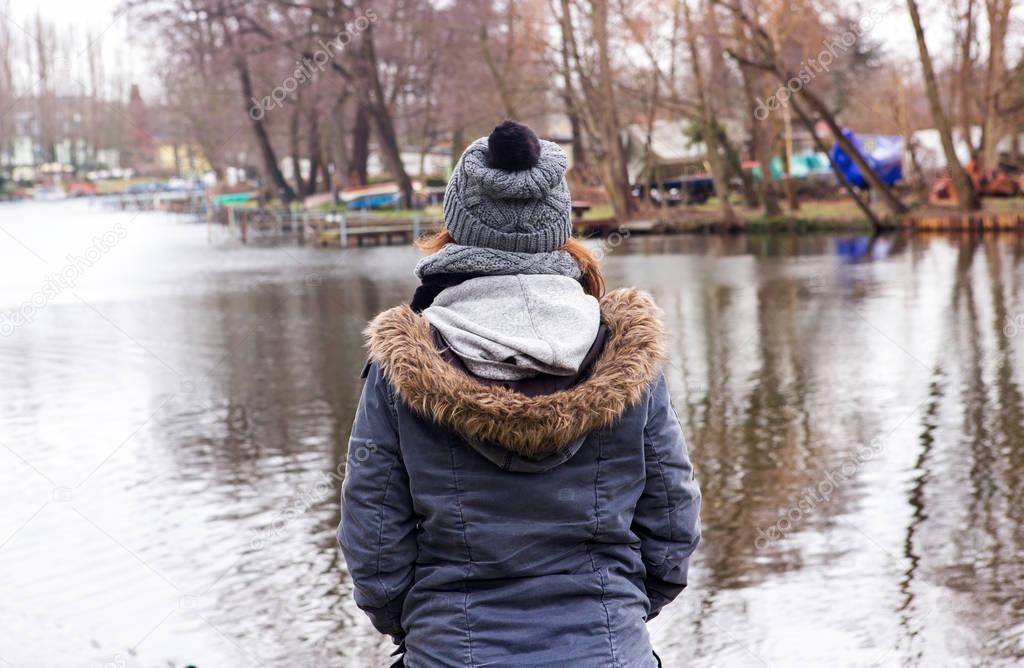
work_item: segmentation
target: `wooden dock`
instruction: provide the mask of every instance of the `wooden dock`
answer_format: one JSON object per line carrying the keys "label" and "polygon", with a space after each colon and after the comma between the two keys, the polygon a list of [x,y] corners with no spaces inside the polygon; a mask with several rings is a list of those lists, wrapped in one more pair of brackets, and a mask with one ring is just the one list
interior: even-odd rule
{"label": "wooden dock", "polygon": [[126,193],[97,196],[104,205],[121,211],[165,211],[173,213],[200,214],[208,210],[208,201],[206,193],[201,191],[166,191],[168,192]]}
{"label": "wooden dock", "polygon": [[414,216],[410,218],[400,218],[367,212],[328,213],[282,209],[249,209],[234,207],[225,207],[219,211],[221,220],[244,243],[263,241],[282,241],[289,240],[323,246],[335,246],[345,248],[351,246],[409,244],[424,234],[439,230],[444,223],[440,218],[426,216]]}
{"label": "wooden dock", "polygon": [[[226,225],[242,243],[269,241],[289,241],[345,248],[354,246],[410,244],[422,235],[440,230],[443,226],[443,218],[426,215],[399,218],[385,214],[369,212],[354,212],[334,213],[280,209],[253,209],[237,207],[221,207],[213,218]],[[659,228],[655,221],[641,220],[620,225],[614,219],[585,221],[577,217],[573,223],[574,233],[584,237],[606,236],[617,233],[625,235],[657,232]]]}

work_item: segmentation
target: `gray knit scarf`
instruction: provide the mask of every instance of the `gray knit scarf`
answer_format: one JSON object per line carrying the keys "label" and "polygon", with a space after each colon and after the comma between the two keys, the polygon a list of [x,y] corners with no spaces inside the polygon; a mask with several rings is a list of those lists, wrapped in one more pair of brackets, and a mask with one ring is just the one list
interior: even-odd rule
{"label": "gray knit scarf", "polygon": [[542,274],[566,276],[577,280],[583,276],[579,266],[570,253],[562,250],[542,253],[525,253],[473,246],[464,246],[449,242],[437,252],[420,260],[415,267],[415,274],[420,278],[437,274],[452,274],[465,273],[490,276],[499,275],[534,274]]}

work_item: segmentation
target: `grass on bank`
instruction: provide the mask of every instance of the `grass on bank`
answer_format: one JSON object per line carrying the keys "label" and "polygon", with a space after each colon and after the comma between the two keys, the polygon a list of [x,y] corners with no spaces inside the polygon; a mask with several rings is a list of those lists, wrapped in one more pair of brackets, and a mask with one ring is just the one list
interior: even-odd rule
{"label": "grass on bank", "polygon": [[[809,199],[801,200],[799,209],[790,212],[784,200],[780,202],[783,212],[780,216],[771,217],[764,215],[763,208],[747,209],[739,197],[734,196],[729,200],[745,231],[755,233],[789,232],[804,233],[845,231],[854,232],[870,232],[872,228],[854,201],[848,197],[813,200]],[[662,210],[650,208],[638,213],[637,220],[661,219],[670,229],[677,231],[698,231],[714,229],[720,219],[718,199],[713,197],[701,204],[670,207]],[[440,205],[432,205],[422,209],[382,209],[369,212],[373,217],[399,221],[410,221],[418,217],[426,221],[438,221],[444,216]],[[1024,197],[1008,198],[984,198],[984,211],[991,213],[1015,213],[1024,215]],[[614,219],[613,207],[608,204],[595,204],[583,214],[583,221],[606,221]],[[309,210],[318,213],[346,213],[357,215],[362,211],[350,211],[342,204],[326,203]],[[908,201],[913,212],[920,212],[925,208],[954,211],[956,205],[930,205]],[[248,209],[258,208],[258,202],[254,200],[233,206]],[[264,204],[269,208],[284,208],[283,202],[275,199]]]}
{"label": "grass on bank", "polygon": [[[817,219],[839,221],[854,221],[863,219],[863,215],[853,200],[848,198],[843,198],[832,200],[802,200],[798,210],[790,210],[784,201],[780,201],[783,212],[779,220],[808,219]],[[749,210],[739,201],[734,198],[730,198],[730,203],[739,217],[746,219],[768,218],[762,215],[763,208]],[[700,212],[712,215],[719,214],[719,202],[717,197],[712,197],[703,204],[690,207]]]}
{"label": "grass on bank", "polygon": [[614,216],[614,208],[609,204],[599,204],[593,206],[583,214],[583,221],[603,220],[615,217]]}
{"label": "grass on bank", "polygon": [[[817,200],[806,199],[800,201],[799,209],[790,211],[784,200],[780,201],[784,213],[776,218],[763,215],[763,209],[748,210],[738,198],[729,198],[738,217],[746,221],[790,223],[797,221],[809,221],[858,224],[867,222],[857,204],[849,196],[835,199]],[[1018,214],[1024,215],[1024,196],[1014,197],[983,197],[981,213]],[[903,200],[910,208],[912,213],[925,209],[955,212],[957,208],[956,201],[937,204],[916,201],[908,197]],[[717,198],[712,197],[705,203],[688,208],[713,217],[719,215],[719,204]],[[876,205],[875,210],[881,214],[886,215],[882,207]]]}

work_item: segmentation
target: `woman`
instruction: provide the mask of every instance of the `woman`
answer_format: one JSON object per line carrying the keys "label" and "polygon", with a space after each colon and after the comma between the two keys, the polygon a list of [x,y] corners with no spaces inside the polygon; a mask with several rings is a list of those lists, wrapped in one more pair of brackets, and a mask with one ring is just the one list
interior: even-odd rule
{"label": "woman", "polygon": [[430,253],[415,269],[422,282],[410,307],[396,307],[377,316],[368,328],[369,363],[349,445],[339,540],[353,580],[355,599],[377,629],[405,647],[405,666],[623,666],[644,668],[659,665],[644,626],[686,587],[688,559],[698,543],[700,497],[661,370],[666,348],[658,309],[647,294],[630,288],[603,295],[604,281],[593,256],[572,235],[565,153],[520,124],[508,120],[465,150],[448,184],[444,202],[445,231],[422,245]]}

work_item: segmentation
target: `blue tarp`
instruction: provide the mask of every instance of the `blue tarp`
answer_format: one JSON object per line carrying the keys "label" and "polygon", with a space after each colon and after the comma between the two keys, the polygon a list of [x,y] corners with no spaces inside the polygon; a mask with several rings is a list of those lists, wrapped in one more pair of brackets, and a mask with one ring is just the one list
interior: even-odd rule
{"label": "blue tarp", "polygon": [[[845,128],[842,133],[854,146],[883,183],[890,186],[902,179],[903,140],[901,136],[866,135],[862,138]],[[867,183],[850,156],[836,142],[829,153],[845,177],[855,186],[862,189],[867,187]]]}

